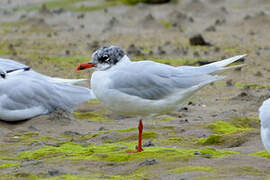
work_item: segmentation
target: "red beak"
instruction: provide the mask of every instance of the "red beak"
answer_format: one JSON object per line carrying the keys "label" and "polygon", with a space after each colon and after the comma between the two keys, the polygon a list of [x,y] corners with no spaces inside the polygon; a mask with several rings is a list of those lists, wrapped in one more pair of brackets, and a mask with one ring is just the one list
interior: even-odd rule
{"label": "red beak", "polygon": [[77,67],[77,71],[78,71],[90,68],[94,67],[96,64],[97,63],[93,63],[85,62],[81,64]]}

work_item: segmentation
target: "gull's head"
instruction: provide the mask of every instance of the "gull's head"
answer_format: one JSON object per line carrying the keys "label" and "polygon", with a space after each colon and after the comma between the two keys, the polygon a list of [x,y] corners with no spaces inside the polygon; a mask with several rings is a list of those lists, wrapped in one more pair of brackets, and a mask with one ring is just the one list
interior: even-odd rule
{"label": "gull's head", "polygon": [[88,62],[83,63],[79,66],[77,68],[78,72],[79,70],[83,70],[89,68],[93,68],[96,70],[106,70],[110,68],[115,65],[122,60],[122,58],[126,55],[125,53],[120,47],[116,46],[105,46],[95,51],[92,55],[92,59]]}

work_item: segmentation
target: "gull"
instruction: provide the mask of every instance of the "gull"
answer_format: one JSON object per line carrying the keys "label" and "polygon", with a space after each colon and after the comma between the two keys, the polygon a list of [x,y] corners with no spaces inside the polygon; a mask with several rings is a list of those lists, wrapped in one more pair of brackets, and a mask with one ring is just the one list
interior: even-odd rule
{"label": "gull", "polygon": [[41,74],[33,70],[29,67],[13,60],[0,58],[0,120],[7,121],[18,121],[32,118],[36,116],[51,113],[58,109],[71,112],[73,107],[78,104],[95,98],[92,90],[83,87],[71,85],[74,83],[82,81],[85,79],[69,79],[55,78]]}
{"label": "gull", "polygon": [[[202,66],[197,67],[191,66],[182,66],[176,67],[147,60],[144,61],[132,62],[123,50],[117,46],[107,46],[99,49],[92,54],[92,59],[88,62],[83,63],[77,67],[77,70],[82,70],[92,68],[95,70],[91,77],[91,88],[96,96],[105,106],[107,108],[120,115],[137,116],[143,117],[143,116],[164,114],[177,109],[181,104],[197,91],[208,84],[225,78],[225,77],[211,74],[221,72],[227,69],[243,66],[241,65],[226,67],[224,67],[244,57],[244,55],[235,56],[227,59]],[[137,152],[143,151],[141,144],[143,125],[141,119],[139,122],[139,139]]]}
{"label": "gull", "polygon": [[265,100],[259,109],[259,118],[261,122],[261,138],[264,146],[266,150],[270,153],[270,110],[270,99],[266,99],[268,100]]}

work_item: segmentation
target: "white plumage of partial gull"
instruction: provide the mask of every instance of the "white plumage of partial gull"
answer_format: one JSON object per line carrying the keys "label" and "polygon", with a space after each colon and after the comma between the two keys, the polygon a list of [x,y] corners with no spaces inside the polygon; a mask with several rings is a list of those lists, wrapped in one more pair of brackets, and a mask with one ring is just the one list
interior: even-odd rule
{"label": "white plumage of partial gull", "polygon": [[50,77],[36,72],[25,65],[9,59],[4,59],[0,58],[0,120],[7,121],[18,121],[32,118],[39,115],[48,114],[58,109],[71,112],[74,106],[81,103],[95,98],[95,97],[91,89],[73,85],[71,84],[85,80],[86,79],[66,79]]}
{"label": "white plumage of partial gull", "polygon": [[[92,56],[92,60],[84,63],[77,67],[77,70],[81,70],[89,68],[95,68],[91,78],[91,87],[97,98],[109,109],[119,114],[125,115],[146,116],[152,114],[163,114],[174,110],[187,99],[197,91],[208,84],[225,78],[223,76],[213,75],[211,74],[225,71],[223,70],[243,66],[241,65],[226,67],[224,67],[244,57],[245,55],[236,56],[220,61],[198,67],[188,66],[182,66],[176,67],[147,60],[145,61],[132,62],[122,49],[116,46],[111,46],[98,49]],[[142,130],[142,121],[140,121],[139,128],[139,143],[138,152],[142,151],[140,137]]]}
{"label": "white plumage of partial gull", "polygon": [[266,150],[270,153],[270,99],[268,99],[264,101],[262,105],[259,109],[259,117],[261,124],[261,138],[264,146]]}

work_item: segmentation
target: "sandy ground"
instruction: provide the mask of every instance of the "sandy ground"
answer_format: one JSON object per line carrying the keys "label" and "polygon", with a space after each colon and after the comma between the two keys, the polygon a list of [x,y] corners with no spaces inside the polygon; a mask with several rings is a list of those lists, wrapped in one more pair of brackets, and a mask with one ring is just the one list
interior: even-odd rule
{"label": "sandy ground", "polygon": [[[104,45],[117,45],[126,50],[131,58],[138,60],[147,58],[175,65],[197,65],[240,54],[249,54],[244,60],[245,67],[223,73],[227,76],[226,80],[204,87],[176,112],[144,121],[146,134],[144,142],[152,147],[145,147],[145,152],[138,154],[127,154],[126,151],[135,150],[138,119],[118,116],[104,109],[103,105],[96,101],[77,106],[75,115],[60,112],[17,123],[0,122],[0,179],[146,179],[264,179],[270,176],[269,158],[251,154],[264,150],[260,137],[258,117],[258,109],[262,102],[269,97],[270,62],[268,58],[270,54],[269,36],[270,22],[270,2],[266,0],[185,0],[159,5],[137,4],[133,6],[128,6],[113,0],[82,0],[78,1],[56,0],[52,1],[42,0],[0,0],[0,57],[13,59],[28,65],[37,71],[48,75],[71,78],[89,77],[89,73],[75,71],[76,65],[90,58],[93,51]],[[200,34],[213,46],[191,46],[188,39],[196,34]],[[190,154],[182,154],[178,151],[191,150]],[[221,139],[210,141],[212,136],[217,136]],[[225,133],[222,129],[235,128]],[[89,82],[84,82],[82,86],[89,86]],[[228,123],[219,125],[219,121]]]}

